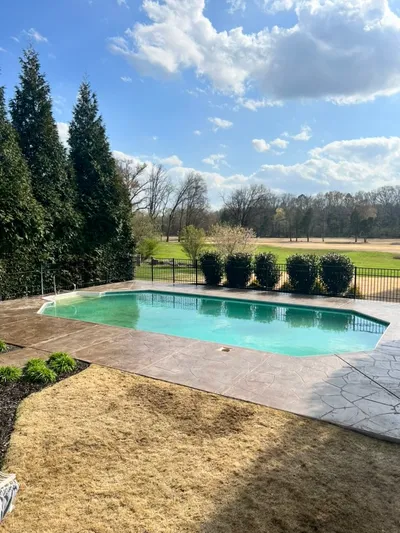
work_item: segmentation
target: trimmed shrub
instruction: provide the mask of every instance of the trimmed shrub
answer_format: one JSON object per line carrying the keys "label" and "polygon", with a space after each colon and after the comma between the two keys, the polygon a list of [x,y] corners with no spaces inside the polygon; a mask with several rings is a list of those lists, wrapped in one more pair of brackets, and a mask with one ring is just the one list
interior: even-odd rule
{"label": "trimmed shrub", "polygon": [[262,253],[255,256],[255,265],[254,270],[256,278],[260,286],[267,289],[271,290],[275,288],[279,281],[280,277],[280,273],[277,264],[277,259],[275,255],[271,253]]}
{"label": "trimmed shrub", "polygon": [[356,288],[355,289],[354,285],[351,285],[347,291],[346,290],[345,296],[351,298],[362,299],[363,297],[363,295],[361,291],[358,287]]}
{"label": "trimmed shrub", "polygon": [[205,282],[207,285],[211,285],[215,286],[220,284],[222,279],[224,270],[224,266],[223,261],[220,255],[216,252],[209,251],[202,254],[199,261],[201,270],[205,278]]}
{"label": "trimmed shrub", "polygon": [[286,262],[289,279],[290,284],[295,292],[306,294],[310,294],[318,277],[319,269],[319,260],[316,255],[300,254],[295,254],[289,257],[288,257]]}
{"label": "trimmed shrub", "polygon": [[335,253],[330,253],[320,257],[320,277],[328,293],[332,295],[339,295],[344,293],[349,289],[354,273],[354,266],[350,259],[343,255]]}
{"label": "trimmed shrub", "polygon": [[0,384],[5,384],[14,383],[20,380],[22,376],[22,371],[20,368],[9,366],[2,366],[4,367],[0,367]]}
{"label": "trimmed shrub", "polygon": [[7,351],[7,345],[5,341],[4,340],[0,340],[0,353],[3,352]]}
{"label": "trimmed shrub", "polygon": [[23,369],[23,378],[27,381],[33,383],[40,383],[44,384],[56,382],[56,373],[46,365],[45,361],[41,359],[30,359],[26,364]]}
{"label": "trimmed shrub", "polygon": [[253,271],[252,257],[250,254],[242,253],[237,253],[227,257],[225,265],[225,271],[227,279],[227,285],[232,288],[245,288],[248,284],[251,278]]}
{"label": "trimmed shrub", "polygon": [[49,358],[47,362],[47,366],[57,374],[57,375],[72,372],[76,369],[76,361],[69,354],[61,352],[54,352]]}

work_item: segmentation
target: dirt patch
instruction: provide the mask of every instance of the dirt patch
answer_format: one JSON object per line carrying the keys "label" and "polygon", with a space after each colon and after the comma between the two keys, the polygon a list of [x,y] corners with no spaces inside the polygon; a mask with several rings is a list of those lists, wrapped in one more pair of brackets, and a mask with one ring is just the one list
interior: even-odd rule
{"label": "dirt patch", "polygon": [[[1,469],[9,442],[10,436],[13,430],[18,407],[21,401],[31,394],[41,390],[46,387],[41,384],[26,383],[21,381],[13,384],[5,385],[0,384],[0,469]],[[78,360],[77,367],[73,374],[77,373],[88,367],[88,364]],[[72,374],[58,376],[59,382]]]}
{"label": "dirt patch", "polygon": [[[143,407],[151,412],[157,411],[170,418],[179,426],[179,430],[190,436],[211,439],[240,432],[245,422],[251,419],[255,412],[254,408],[251,404],[239,403],[227,405],[216,413],[214,408],[204,413],[201,395],[194,396],[189,404],[182,404],[179,389],[165,389],[151,382],[145,383],[138,383],[129,392],[129,396],[134,399],[137,407]],[[211,402],[219,401],[218,397],[212,396]],[[197,420],[197,424],[193,425],[193,420]]]}
{"label": "dirt patch", "polygon": [[266,245],[287,248],[309,248],[315,250],[335,250],[364,252],[372,251],[381,252],[396,253],[400,252],[400,239],[370,239],[365,244],[361,238],[356,244],[353,239],[339,238],[327,238],[324,243],[320,238],[312,238],[308,243],[305,238],[301,238],[296,242],[294,238],[291,243],[289,239],[277,238],[257,238],[252,241],[258,245]]}
{"label": "dirt patch", "polygon": [[330,425],[262,407],[101,367],[92,366],[84,372],[27,398],[20,407],[5,466],[17,474],[21,487],[15,510],[3,524],[3,533],[62,533],[69,531],[100,533],[335,533],[398,533],[400,526],[398,507],[400,496],[400,446],[380,441]]}

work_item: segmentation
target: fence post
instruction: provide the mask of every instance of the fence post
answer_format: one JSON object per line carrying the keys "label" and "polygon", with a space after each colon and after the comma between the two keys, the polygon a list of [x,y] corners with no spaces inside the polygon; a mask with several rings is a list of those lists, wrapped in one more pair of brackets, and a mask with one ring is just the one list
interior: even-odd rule
{"label": "fence post", "polygon": [[356,299],[357,289],[357,266],[355,266],[354,273],[355,271],[354,278],[354,285],[353,298]]}
{"label": "fence post", "polygon": [[154,282],[154,259],[155,258],[151,257],[151,281]]}
{"label": "fence post", "polygon": [[56,277],[54,273],[53,278],[53,283],[54,293],[55,295],[57,294],[56,281]]}
{"label": "fence post", "polygon": [[198,284],[198,261],[196,258],[195,263],[195,283],[197,287]]}
{"label": "fence post", "polygon": [[172,261],[173,273],[173,284],[175,284],[175,260],[173,257]]}
{"label": "fence post", "polygon": [[44,293],[44,285],[43,268],[43,264],[41,264],[41,268],[40,272],[41,278],[41,294],[43,297]]}

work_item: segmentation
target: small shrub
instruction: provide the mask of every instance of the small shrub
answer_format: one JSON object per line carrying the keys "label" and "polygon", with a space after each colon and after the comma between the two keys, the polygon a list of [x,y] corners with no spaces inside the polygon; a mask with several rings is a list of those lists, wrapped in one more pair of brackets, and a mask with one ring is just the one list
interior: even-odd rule
{"label": "small shrub", "polygon": [[335,295],[339,295],[344,293],[348,290],[354,275],[354,266],[348,257],[340,254],[330,253],[320,257],[320,277],[327,290],[328,294]]}
{"label": "small shrub", "polygon": [[275,255],[271,253],[264,253],[258,254],[255,258],[255,266],[254,270],[256,278],[261,287],[271,290],[275,288],[279,281],[280,277],[280,273],[277,264],[277,259]]}
{"label": "small shrub", "polygon": [[156,238],[150,237],[146,238],[145,238],[139,243],[138,247],[138,251],[141,256],[143,260],[146,260],[153,256],[159,246],[159,242]]}
{"label": "small shrub", "polygon": [[237,253],[227,257],[225,265],[225,269],[228,285],[229,287],[234,288],[245,288],[248,284],[251,278],[253,271],[252,257],[250,254],[242,253]]}
{"label": "small shrub", "polygon": [[4,340],[0,340],[0,353],[7,351],[7,345],[5,341]]}
{"label": "small shrub", "polygon": [[220,255],[216,252],[210,252],[204,252],[200,258],[200,267],[203,274],[205,278],[205,283],[208,285],[219,285],[222,279],[224,270],[224,266],[223,261]]}
{"label": "small shrub", "polygon": [[4,367],[0,367],[0,383],[3,384],[15,383],[15,382],[19,381],[22,375],[22,371],[20,368],[9,366],[2,366]]}
{"label": "small shrub", "polygon": [[363,295],[361,291],[358,287],[356,288],[353,286],[355,285],[351,285],[345,294],[346,297],[351,298],[362,299],[363,297]]}
{"label": "small shrub", "polygon": [[286,262],[290,284],[295,292],[306,294],[310,294],[314,286],[318,276],[319,270],[319,260],[316,255],[300,254],[296,254],[289,257]]}
{"label": "small shrub", "polygon": [[45,361],[38,359],[30,359],[26,364],[23,369],[23,378],[27,381],[33,383],[40,383],[44,384],[56,382],[56,373],[46,365]]}
{"label": "small shrub", "polygon": [[50,357],[47,362],[48,367],[56,373],[57,375],[71,372],[76,369],[76,361],[69,354],[61,352],[54,352]]}
{"label": "small shrub", "polygon": [[327,291],[325,286],[318,278],[312,287],[311,294],[316,295],[326,295],[327,293]]}

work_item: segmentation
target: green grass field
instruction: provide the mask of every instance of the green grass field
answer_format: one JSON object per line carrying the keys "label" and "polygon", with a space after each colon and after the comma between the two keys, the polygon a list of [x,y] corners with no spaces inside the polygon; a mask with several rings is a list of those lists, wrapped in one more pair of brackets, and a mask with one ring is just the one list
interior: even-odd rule
{"label": "green grass field", "polygon": [[[261,245],[257,247],[256,253],[265,252],[272,252],[278,257],[278,263],[285,263],[287,257],[296,253],[314,253],[318,255],[322,255],[331,252],[340,253],[349,257],[355,265],[359,267],[372,268],[400,269],[400,259],[396,259],[395,254],[384,252],[362,251],[356,251],[346,252],[326,249],[322,250],[317,250],[297,248],[283,248],[265,245]],[[168,258],[183,259],[187,257],[180,244],[175,242],[171,243],[162,242],[159,246],[155,255],[156,258]]]}

